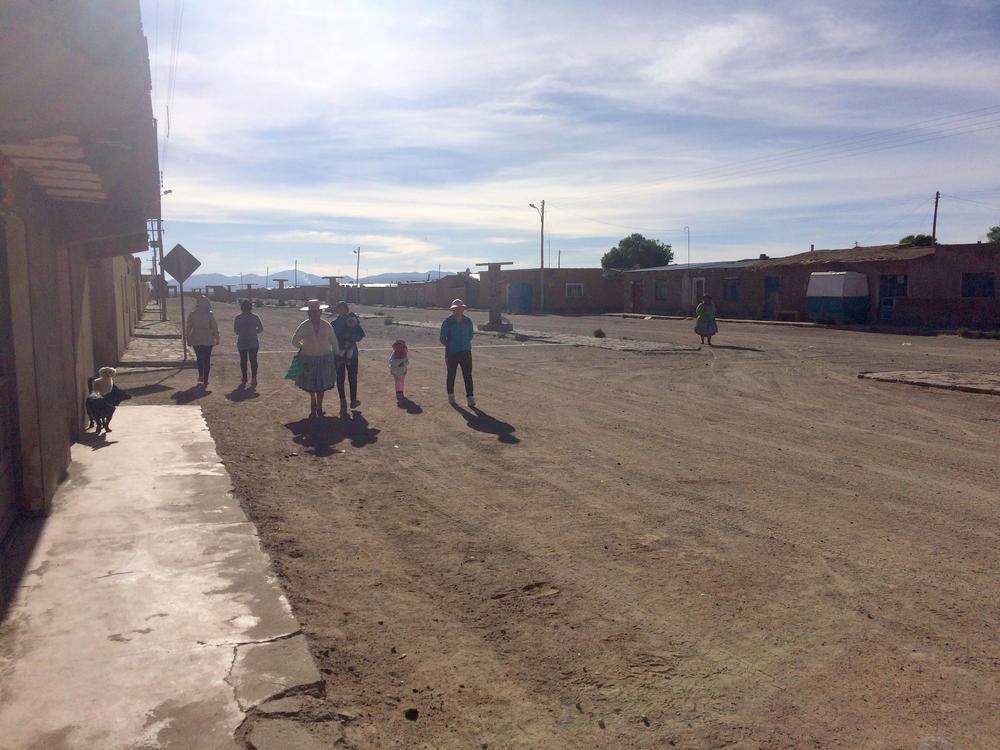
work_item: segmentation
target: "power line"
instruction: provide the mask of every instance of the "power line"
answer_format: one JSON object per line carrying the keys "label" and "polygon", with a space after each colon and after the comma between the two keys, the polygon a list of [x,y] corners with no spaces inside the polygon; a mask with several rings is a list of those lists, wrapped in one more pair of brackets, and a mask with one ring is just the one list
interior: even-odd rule
{"label": "power line", "polygon": [[941,196],[968,203],[982,206],[998,210],[1000,210],[1000,205],[988,203],[980,201],[949,194],[943,194]]}
{"label": "power line", "polygon": [[[789,150],[775,154],[684,172],[666,179],[604,191],[605,196],[666,187],[679,180],[705,177],[709,182],[738,177],[746,177],[792,167],[827,161],[844,156],[865,153],[967,134],[1000,127],[1000,119],[988,119],[1000,114],[1000,104],[938,117],[894,127]],[[936,123],[939,129],[928,135],[929,126]],[[907,132],[921,129],[925,132]]]}
{"label": "power line", "polygon": [[175,0],[171,44],[170,59],[168,69],[168,75],[167,90],[165,102],[166,120],[166,133],[163,143],[163,151],[161,161],[161,168],[166,164],[172,127],[171,118],[171,106],[173,105],[179,64],[185,5],[185,0]]}

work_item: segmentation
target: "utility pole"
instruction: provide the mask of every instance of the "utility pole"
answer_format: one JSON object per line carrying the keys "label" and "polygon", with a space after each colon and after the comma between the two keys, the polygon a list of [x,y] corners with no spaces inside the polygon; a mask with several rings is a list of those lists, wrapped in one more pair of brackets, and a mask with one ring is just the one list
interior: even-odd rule
{"label": "utility pole", "polygon": [[558,250],[558,268],[562,269],[561,268],[561,260],[562,250]]}
{"label": "utility pole", "polygon": [[545,201],[541,200],[540,207],[532,203],[528,205],[533,208],[539,213],[541,221],[540,250],[540,279],[539,302],[539,314],[543,314],[545,306],[544,304],[545,286],[544,276],[545,264],[544,224],[545,210]]}
{"label": "utility pole", "polygon": [[938,208],[939,200],[941,195],[939,191],[936,191],[934,209],[932,229],[932,245],[936,245],[936,228],[937,224]]}
{"label": "utility pole", "polygon": [[357,289],[358,297],[357,304],[361,305],[361,295],[360,272],[360,261],[361,249],[359,245],[358,248],[353,252],[357,255],[356,273],[355,282]]}

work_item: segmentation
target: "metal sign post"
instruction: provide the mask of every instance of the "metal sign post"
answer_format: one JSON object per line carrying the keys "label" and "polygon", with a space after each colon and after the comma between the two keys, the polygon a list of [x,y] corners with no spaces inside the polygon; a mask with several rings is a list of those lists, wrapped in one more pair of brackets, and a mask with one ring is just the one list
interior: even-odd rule
{"label": "metal sign post", "polygon": [[188,351],[186,337],[186,318],[184,310],[184,296],[183,281],[179,281],[180,304],[181,312],[181,326],[180,324],[182,339],[183,357],[182,361],[186,362],[188,358]]}
{"label": "metal sign post", "polygon": [[195,257],[181,245],[177,244],[161,261],[161,271],[165,271],[178,281],[180,293],[181,315],[181,328],[183,351],[183,359],[186,363],[188,356],[186,334],[186,318],[184,308],[184,295],[183,282],[188,279],[201,264],[199,260]]}

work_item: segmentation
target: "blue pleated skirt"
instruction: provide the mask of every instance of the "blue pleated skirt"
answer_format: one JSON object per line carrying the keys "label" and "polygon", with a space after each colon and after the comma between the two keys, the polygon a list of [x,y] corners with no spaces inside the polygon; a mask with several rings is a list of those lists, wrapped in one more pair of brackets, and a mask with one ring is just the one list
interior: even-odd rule
{"label": "blue pleated skirt", "polygon": [[300,366],[298,375],[296,379],[296,385],[301,389],[308,392],[323,392],[331,389],[336,385],[335,366],[335,354],[331,352],[325,355],[315,356],[300,355]]}

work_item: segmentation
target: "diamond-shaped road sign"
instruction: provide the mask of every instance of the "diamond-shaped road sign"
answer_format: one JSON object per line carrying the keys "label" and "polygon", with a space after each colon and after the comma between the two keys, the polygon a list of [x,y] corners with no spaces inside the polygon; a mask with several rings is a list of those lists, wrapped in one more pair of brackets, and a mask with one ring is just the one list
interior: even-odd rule
{"label": "diamond-shaped road sign", "polygon": [[169,274],[182,285],[194,272],[202,263],[181,245],[177,244],[162,258],[162,269]]}

